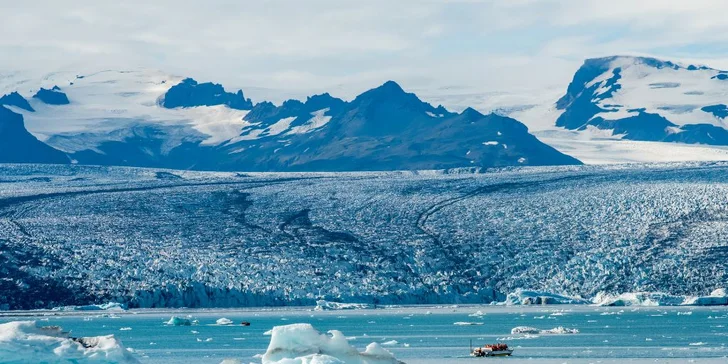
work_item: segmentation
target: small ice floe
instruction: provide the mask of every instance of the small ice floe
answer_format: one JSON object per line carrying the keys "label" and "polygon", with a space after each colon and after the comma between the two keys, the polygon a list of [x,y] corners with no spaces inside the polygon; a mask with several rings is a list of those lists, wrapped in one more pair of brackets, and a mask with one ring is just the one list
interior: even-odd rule
{"label": "small ice floe", "polygon": [[475,312],[467,316],[472,317],[481,317],[485,315],[486,314],[479,310]]}
{"label": "small ice floe", "polygon": [[547,330],[541,330],[537,328],[525,326],[520,326],[512,329],[511,332],[512,335],[527,334],[532,334],[530,335],[539,334],[546,335],[550,334],[554,335],[567,334],[575,334],[579,333],[579,329],[572,329],[559,326],[555,328]]}
{"label": "small ice floe", "polygon": [[677,315],[691,315],[694,313],[691,311],[686,311],[682,312],[677,312]]}
{"label": "small ice floe", "polygon": [[410,344],[408,343],[404,343],[403,346],[406,347],[410,347]]}
{"label": "small ice floe", "polygon": [[454,325],[461,326],[479,326],[485,324],[482,322],[456,322],[452,324]]}
{"label": "small ice floe", "polygon": [[118,330],[122,331],[130,331],[133,329],[130,327],[123,327]]}
{"label": "small ice floe", "polygon": [[199,332],[195,330],[191,330],[191,333],[194,334],[199,334]]}
{"label": "small ice floe", "polygon": [[696,342],[694,343],[690,343],[689,346],[703,346],[707,344],[708,343],[702,342]]}
{"label": "small ice floe", "polygon": [[235,341],[239,341],[246,340],[246,338],[242,338],[236,337],[232,339]]}
{"label": "small ice floe", "polygon": [[543,330],[539,333],[544,334],[578,334],[580,330],[573,328],[567,328],[560,326],[549,330]]}
{"label": "small ice floe", "polygon": [[217,319],[216,322],[217,325],[232,325],[233,323],[233,321],[229,319],[222,317],[224,318]]}
{"label": "small ice floe", "polygon": [[375,307],[369,304],[359,303],[343,303],[333,302],[322,300],[316,301],[315,311],[336,310],[352,310],[371,309]]}
{"label": "small ice floe", "polygon": [[224,359],[218,364],[242,364],[244,363],[240,360],[238,359]]}
{"label": "small ice floe", "polygon": [[192,325],[192,321],[186,318],[184,318],[176,316],[172,316],[167,322],[165,322],[166,325],[175,326],[190,326]]}
{"label": "small ice floe", "polygon": [[538,335],[528,334],[524,334],[526,335],[518,336],[511,336],[499,338],[495,339],[498,341],[505,341],[522,340],[535,339],[540,337]]}
{"label": "small ice floe", "polygon": [[381,345],[386,346],[393,346],[398,344],[398,341],[394,340],[391,340],[381,343]]}
{"label": "small ice floe", "polygon": [[368,321],[368,324],[376,324],[376,321]]}
{"label": "small ice floe", "polygon": [[541,330],[536,328],[524,326],[520,326],[516,327],[511,330],[511,334],[515,335],[522,334],[539,334]]}
{"label": "small ice floe", "polygon": [[653,339],[651,338],[645,338],[645,341],[653,341]]}
{"label": "small ice floe", "polygon": [[543,316],[534,316],[533,319],[544,319],[545,317],[545,315],[541,315]]}

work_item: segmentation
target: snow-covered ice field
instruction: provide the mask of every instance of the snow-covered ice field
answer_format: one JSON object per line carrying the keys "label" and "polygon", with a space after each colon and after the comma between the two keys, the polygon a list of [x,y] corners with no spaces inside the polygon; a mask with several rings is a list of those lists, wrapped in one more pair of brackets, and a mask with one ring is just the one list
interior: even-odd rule
{"label": "snow-covered ice field", "polygon": [[558,167],[496,170],[481,174],[431,171],[379,173],[256,174],[216,173],[109,167],[0,165],[0,273],[8,279],[0,280],[0,309],[48,309],[60,306],[118,302],[133,308],[296,306],[313,304],[319,299],[340,302],[376,304],[434,304],[503,302],[508,294],[520,288],[592,299],[600,293],[655,292],[685,296],[705,296],[728,285],[728,209],[728,164],[719,162],[646,165]]}
{"label": "snow-covered ice field", "polygon": [[[728,307],[708,308],[608,308],[577,306],[528,306],[514,307],[492,306],[410,306],[405,307],[371,310],[314,311],[308,308],[231,310],[133,310],[129,312],[84,315],[53,312],[16,313],[0,317],[0,324],[13,320],[36,320],[41,325],[59,325],[76,336],[91,336],[113,334],[128,348],[136,359],[143,363],[219,363],[225,359],[236,359],[243,363],[261,363],[259,355],[265,352],[270,340],[264,333],[275,326],[310,322],[318,331],[340,330],[360,352],[371,342],[378,343],[404,362],[418,364],[491,362],[534,363],[725,363],[728,359]],[[475,344],[505,342],[515,348],[514,356],[507,359],[474,359],[467,357],[470,340]],[[562,327],[579,330],[574,334],[511,334],[511,330],[519,325],[543,329]],[[200,322],[191,326],[171,326],[165,324],[172,315],[189,318]],[[219,325],[215,322],[222,317],[233,321],[233,325]],[[483,325],[454,325],[457,321]],[[252,324],[246,327],[238,324],[243,320]]]}

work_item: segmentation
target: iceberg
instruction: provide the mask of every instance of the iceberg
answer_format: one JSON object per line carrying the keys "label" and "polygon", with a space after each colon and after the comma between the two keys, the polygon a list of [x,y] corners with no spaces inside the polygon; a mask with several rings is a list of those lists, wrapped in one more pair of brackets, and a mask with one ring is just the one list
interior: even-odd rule
{"label": "iceberg", "polygon": [[567,328],[561,326],[548,330],[543,330],[539,333],[541,334],[578,334],[580,330],[576,329]]}
{"label": "iceberg", "polygon": [[541,330],[537,328],[524,326],[520,326],[512,329],[511,332],[512,335],[531,335],[540,334],[544,335],[553,334],[575,334],[579,333],[579,329],[573,329],[562,327],[557,327],[552,329],[546,330]]}
{"label": "iceberg", "polygon": [[539,334],[541,330],[536,328],[524,326],[519,326],[512,329],[511,332],[512,335],[529,334]]}
{"label": "iceberg", "polygon": [[113,302],[109,302],[104,304],[96,304],[76,306],[67,306],[55,307],[51,310],[56,311],[97,311],[102,310],[119,311],[123,311],[127,310],[127,305],[121,303]]}
{"label": "iceberg", "polygon": [[713,290],[709,296],[687,297],[683,303],[683,305],[694,306],[711,306],[728,305],[728,294],[724,288]]}
{"label": "iceberg", "polygon": [[190,326],[192,325],[192,321],[188,319],[175,316],[173,316],[164,324],[174,326]]}
{"label": "iceberg", "polygon": [[507,295],[505,302],[506,305],[534,305],[557,304],[589,304],[589,301],[578,297],[574,297],[556,294],[548,292],[517,289],[517,290]]}
{"label": "iceberg", "polygon": [[82,337],[78,338],[72,337],[57,326],[38,326],[35,321],[14,321],[0,325],[0,356],[2,362],[17,363],[33,362],[42,363],[121,363],[125,364],[132,363],[139,363],[117,338],[112,335],[93,337]]}
{"label": "iceberg", "polygon": [[594,298],[594,304],[601,306],[707,306],[728,305],[728,295],[724,288],[713,290],[709,296],[680,296],[657,292],[647,292],[625,293],[618,295],[614,295],[601,292]]}
{"label": "iceberg", "polygon": [[314,309],[315,311],[336,310],[347,310],[370,309],[375,307],[369,304],[359,303],[342,303],[334,302],[323,300],[318,300]]}
{"label": "iceberg", "polygon": [[342,363],[353,364],[403,364],[388,351],[376,343],[369,344],[364,351],[360,352],[349,344],[343,333],[337,330],[332,330],[325,334],[321,333],[309,324],[300,323],[276,327],[265,333],[271,336],[270,343],[266,352],[262,357],[262,364],[338,364]]}
{"label": "iceberg", "polygon": [[221,318],[217,320],[216,319],[216,324],[219,325],[232,325],[233,323],[233,321],[229,319],[225,318]]}

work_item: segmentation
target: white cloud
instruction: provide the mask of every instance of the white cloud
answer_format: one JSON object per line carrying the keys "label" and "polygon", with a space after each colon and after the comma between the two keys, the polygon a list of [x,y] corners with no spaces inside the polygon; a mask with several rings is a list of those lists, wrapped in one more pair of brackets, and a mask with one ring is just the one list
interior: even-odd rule
{"label": "white cloud", "polygon": [[[728,3],[711,0],[674,1],[666,0],[448,0],[370,0],[248,1],[212,0],[204,2],[162,0],[152,1],[129,0],[121,2],[81,0],[66,2],[50,0],[30,0],[2,5],[0,68],[10,71],[28,69],[44,72],[76,68],[80,71],[113,67],[149,67],[223,83],[231,87],[286,89],[280,94],[303,94],[333,89],[347,97],[387,79],[395,79],[412,88],[433,90],[463,85],[489,91],[564,86],[584,58],[612,54],[654,54],[668,58],[679,57],[719,65],[728,63],[728,49],[714,45],[728,42],[728,22],[724,21]],[[700,54],[691,51],[700,47]]]}

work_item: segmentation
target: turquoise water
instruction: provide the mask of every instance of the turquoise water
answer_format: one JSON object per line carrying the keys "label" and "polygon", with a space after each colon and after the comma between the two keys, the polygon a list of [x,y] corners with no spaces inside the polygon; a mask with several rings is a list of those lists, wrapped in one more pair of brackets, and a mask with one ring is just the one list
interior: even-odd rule
{"label": "turquoise water", "polygon": [[[245,363],[259,361],[254,355],[264,353],[270,339],[263,333],[274,326],[295,323],[310,323],[323,332],[337,328],[351,339],[351,344],[362,350],[371,341],[383,343],[394,340],[398,343],[385,346],[400,359],[409,363],[425,362],[436,363],[471,362],[478,359],[466,359],[470,339],[475,344],[506,342],[516,349],[510,361],[547,362],[608,362],[643,361],[655,362],[655,358],[672,358],[674,362],[704,361],[728,363],[728,308],[641,308],[547,307],[486,307],[402,308],[379,310],[341,311],[316,312],[304,309],[282,310],[207,310],[163,311],[143,310],[118,314],[108,313],[119,317],[105,317],[96,313],[55,316],[13,317],[0,317],[0,322],[28,319],[39,320],[44,324],[61,326],[76,336],[116,335],[128,347],[133,348],[142,363],[218,363],[225,358],[236,358]],[[571,335],[540,335],[530,338],[509,334],[515,326],[530,326],[545,330],[560,326],[579,329],[580,333]],[[172,315],[189,316],[200,321],[199,325],[175,327],[163,325]],[[215,321],[222,316],[234,320],[236,326],[215,326]],[[480,326],[458,326],[454,322],[480,322]],[[247,328],[237,324],[247,320],[253,324]],[[480,317],[469,316],[480,310],[486,315]]]}

